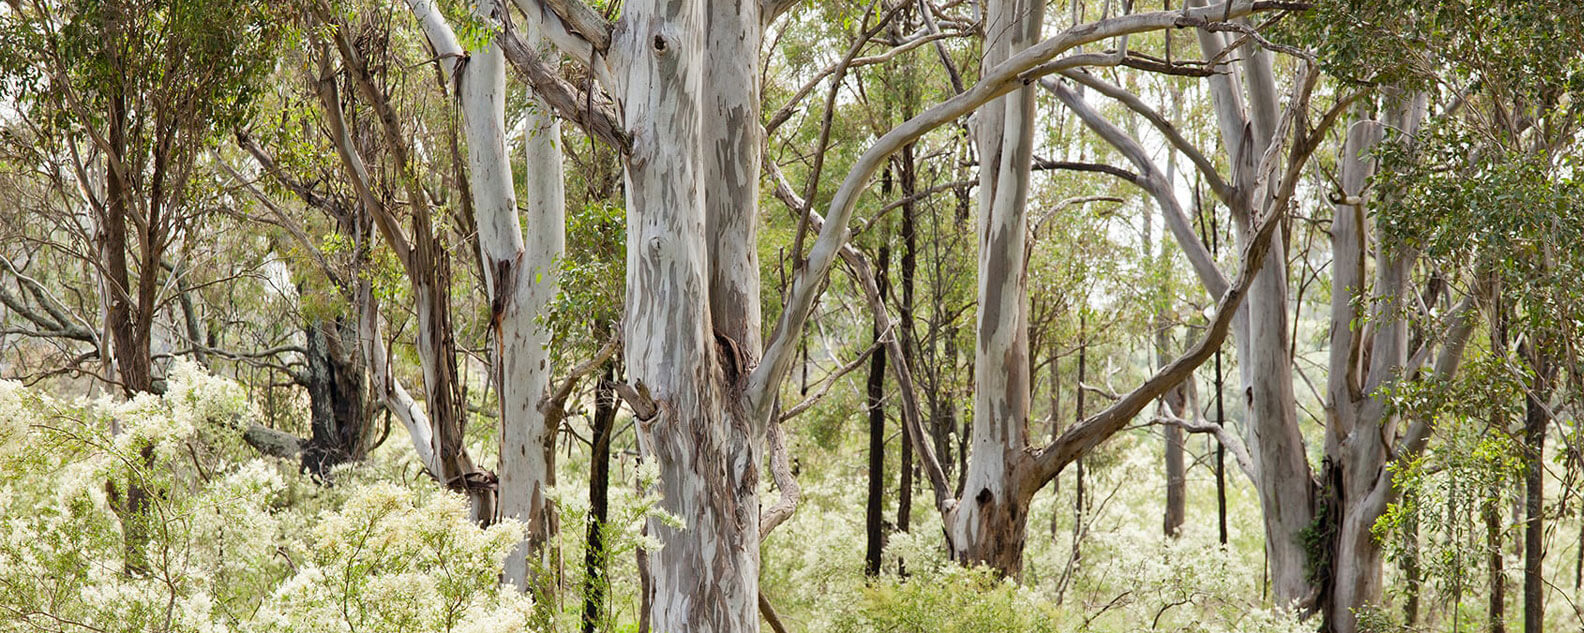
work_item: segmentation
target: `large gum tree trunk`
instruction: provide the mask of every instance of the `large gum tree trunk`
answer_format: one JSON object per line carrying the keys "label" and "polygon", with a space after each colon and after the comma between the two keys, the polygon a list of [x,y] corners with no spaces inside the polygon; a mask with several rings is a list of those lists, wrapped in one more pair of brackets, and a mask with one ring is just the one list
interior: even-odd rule
{"label": "large gum tree trunk", "polygon": [[[1415,420],[1405,426],[1391,414],[1379,391],[1400,376],[1428,370],[1444,380],[1455,372],[1472,326],[1464,301],[1448,315],[1448,331],[1428,336],[1442,344],[1432,367],[1410,365],[1410,340],[1407,298],[1414,292],[1410,275],[1416,252],[1384,235],[1368,236],[1366,184],[1375,167],[1369,157],[1388,129],[1407,139],[1417,130],[1425,113],[1427,99],[1421,93],[1389,109],[1385,124],[1366,119],[1363,108],[1347,136],[1340,166],[1342,185],[1332,229],[1334,262],[1328,394],[1323,500],[1326,521],[1314,533],[1325,536],[1319,558],[1329,573],[1320,578],[1319,610],[1325,615],[1325,629],[1339,633],[1357,631],[1359,610],[1382,605],[1384,548],[1371,531],[1377,521],[1401,494],[1392,481],[1391,460],[1404,463],[1423,451],[1434,418]],[[1365,271],[1373,266],[1374,278],[1367,285]],[[1369,323],[1369,333],[1355,327],[1357,323]]]}
{"label": "large gum tree trunk", "polygon": [[[1021,569],[1028,503],[1034,491],[1024,485],[1019,471],[1026,468],[1027,422],[1030,405],[1029,353],[1025,251],[1027,231],[1027,203],[1034,134],[1034,87],[1023,87],[980,108],[977,134],[980,150],[978,304],[975,356],[975,404],[971,458],[968,463],[962,497],[950,527],[953,558],[965,564],[982,563],[1015,577]],[[986,5],[986,42],[982,66],[989,69],[1039,40],[1044,9],[1043,0],[993,0]]]}
{"label": "large gum tree trunk", "polygon": [[[741,404],[749,356],[744,341],[757,338],[743,321],[714,321],[711,298],[745,277],[758,277],[741,268],[743,256],[713,264],[711,248],[718,245],[705,228],[753,223],[752,205],[710,218],[705,205],[716,201],[706,190],[710,174],[723,166],[743,171],[729,174],[737,184],[757,181],[757,165],[744,165],[728,157],[733,150],[706,143],[728,112],[720,94],[705,89],[708,65],[733,66],[757,57],[758,17],[753,5],[684,1],[663,3],[644,1],[627,4],[611,38],[612,67],[617,69],[618,95],[633,144],[627,160],[627,279],[624,359],[639,402],[639,431],[644,452],[660,467],[661,508],[685,523],[680,528],[652,518],[647,529],[663,546],[649,555],[655,586],[649,621],[655,631],[757,631],[760,425]],[[748,57],[728,58],[709,44],[734,32],[754,35]],[[757,284],[748,293],[738,286],[738,304],[758,305]],[[735,113],[742,125],[757,126],[756,109]]]}
{"label": "large gum tree trunk", "polygon": [[[1285,244],[1279,232],[1271,240],[1270,255],[1255,278],[1233,332],[1242,371],[1244,399],[1249,417],[1247,444],[1252,457],[1264,523],[1273,594],[1278,603],[1289,604],[1312,596],[1312,587],[1308,579],[1308,557],[1300,536],[1314,517],[1314,486],[1297,417],[1292,379],[1287,308],[1288,288]],[[1246,248],[1251,236],[1250,213],[1266,201],[1255,199],[1255,165],[1272,142],[1278,112],[1269,51],[1250,49],[1243,64],[1207,80],[1232,176],[1232,214],[1239,231],[1239,245]],[[1203,55],[1214,59],[1227,45],[1222,33],[1199,29],[1197,33]],[[1189,7],[1204,7],[1205,0],[1190,0]]]}
{"label": "large gum tree trunk", "polygon": [[[531,96],[525,123],[524,218],[519,219],[505,141],[505,65],[499,46],[492,44],[471,55],[461,93],[467,114],[470,170],[492,313],[501,422],[500,513],[527,523],[525,539],[506,561],[506,579],[520,588],[547,586],[548,582],[529,582],[531,576],[548,570],[544,544],[552,537],[547,491],[554,483],[553,444],[555,433],[539,405],[550,385],[549,331],[537,322],[554,297],[559,277],[556,261],[565,249],[564,198],[559,126],[545,104]],[[538,35],[530,30],[526,39],[529,45],[538,47]],[[479,8],[505,9],[497,2],[483,2]]]}
{"label": "large gum tree trunk", "polygon": [[1335,538],[1337,550],[1332,575],[1337,581],[1329,600],[1335,605],[1328,617],[1335,631],[1352,631],[1357,619],[1350,608],[1380,598],[1380,547],[1372,541],[1369,532],[1373,519],[1366,525],[1359,525],[1364,518],[1349,501],[1350,492],[1369,489],[1361,480],[1359,457],[1369,457],[1377,466],[1382,460],[1377,432],[1351,433],[1360,425],[1361,405],[1366,398],[1361,384],[1361,333],[1353,329],[1364,320],[1359,310],[1360,297],[1368,296],[1364,272],[1366,268],[1364,187],[1374,167],[1369,155],[1381,137],[1380,125],[1374,121],[1358,120],[1349,128],[1340,162],[1342,200],[1335,208],[1332,234],[1333,248],[1333,279],[1328,396],[1327,454],[1341,456],[1339,462],[1330,462],[1324,476],[1333,501],[1327,510],[1341,513]]}

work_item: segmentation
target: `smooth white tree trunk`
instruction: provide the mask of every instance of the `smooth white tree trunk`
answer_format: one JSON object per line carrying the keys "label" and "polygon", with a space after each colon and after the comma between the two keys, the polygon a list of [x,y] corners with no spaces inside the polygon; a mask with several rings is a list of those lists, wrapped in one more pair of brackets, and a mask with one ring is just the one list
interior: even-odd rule
{"label": "smooth white tree trunk", "polygon": [[371,284],[367,281],[360,281],[357,291],[357,310],[359,321],[359,343],[369,370],[371,387],[379,404],[396,417],[406,431],[420,462],[432,476],[439,478],[441,470],[434,451],[432,425],[424,409],[393,376],[378,324],[379,315],[372,294]]}
{"label": "smooth white tree trunk", "polygon": [[[540,405],[550,385],[549,331],[539,323],[555,294],[559,276],[556,262],[565,248],[563,175],[558,124],[545,104],[530,95],[525,122],[525,210],[520,216],[508,147],[505,107],[507,92],[505,60],[500,46],[492,40],[473,52],[464,52],[452,30],[431,0],[409,0],[409,7],[420,22],[447,76],[458,88],[468,152],[469,184],[477,224],[481,263],[490,306],[494,366],[501,428],[498,499],[499,515],[523,521],[527,526],[525,538],[505,560],[505,579],[521,589],[529,589],[531,573],[548,569],[543,546],[550,536],[550,510],[546,493],[554,481],[552,448],[555,429],[550,429]],[[507,7],[496,0],[481,0],[475,8],[476,18],[494,26]],[[538,49],[538,34],[530,26],[525,41]]]}
{"label": "smooth white tree trunk", "polygon": [[[1286,249],[1280,232],[1272,238],[1271,253],[1254,281],[1233,333],[1243,380],[1243,392],[1247,415],[1247,444],[1253,459],[1264,522],[1272,591],[1278,603],[1288,604],[1309,598],[1313,592],[1307,577],[1308,555],[1299,536],[1314,518],[1314,486],[1298,421],[1292,378]],[[1232,215],[1239,234],[1239,245],[1245,248],[1250,238],[1251,214],[1266,202],[1257,198],[1255,167],[1273,141],[1278,113],[1269,53],[1252,46],[1240,50],[1245,63],[1232,65],[1232,72],[1212,76],[1208,81],[1223,145],[1232,174]],[[1222,33],[1198,29],[1201,52],[1211,59],[1227,46]],[[1196,0],[1190,6],[1205,6],[1204,0]]]}
{"label": "smooth white tree trunk", "polygon": [[[1035,130],[1034,87],[1024,86],[979,108],[977,135],[980,163],[978,231],[978,305],[975,354],[975,411],[970,454],[961,501],[951,519],[950,538],[954,559],[966,564],[983,563],[1014,577],[1020,572],[1029,500],[1034,494],[1019,471],[1026,468],[1027,426],[1031,397],[1025,253],[1028,229],[1027,207]],[[986,4],[986,40],[982,66],[989,69],[1039,41],[1044,9],[1044,0],[992,0]]]}

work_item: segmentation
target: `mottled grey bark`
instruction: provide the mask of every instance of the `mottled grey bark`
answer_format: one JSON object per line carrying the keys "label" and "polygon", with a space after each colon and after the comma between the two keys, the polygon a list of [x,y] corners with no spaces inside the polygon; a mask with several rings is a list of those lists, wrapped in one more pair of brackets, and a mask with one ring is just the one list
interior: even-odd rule
{"label": "mottled grey bark", "polygon": [[[617,94],[634,146],[627,159],[628,237],[625,357],[631,382],[640,394],[654,403],[652,415],[638,422],[643,448],[660,468],[661,508],[685,521],[685,530],[652,519],[647,528],[664,546],[648,555],[655,588],[649,623],[657,631],[757,631],[759,501],[757,496],[764,418],[752,415],[742,396],[758,322],[713,319],[714,295],[722,293],[722,309],[746,310],[758,307],[757,283],[744,289],[744,258],[717,258],[708,226],[746,226],[750,237],[755,205],[741,205],[741,188],[729,199],[705,185],[719,166],[731,167],[735,184],[758,182],[757,155],[757,103],[735,114],[740,143],[714,154],[705,125],[730,125],[707,86],[706,53],[722,68],[757,59],[758,7],[756,3],[628,2],[612,35],[611,57],[618,84]],[[716,50],[712,46],[719,41],[752,43],[752,49]],[[713,203],[723,206],[719,215],[707,210]],[[717,273],[729,281],[717,287]],[[733,248],[752,250],[751,242]]]}
{"label": "mottled grey bark", "polygon": [[[1018,474],[1026,446],[1031,395],[1025,254],[1028,229],[1027,207],[1035,130],[1034,87],[1023,87],[984,105],[978,112],[977,135],[980,161],[978,231],[978,306],[974,370],[975,402],[970,454],[960,503],[950,528],[953,559],[966,564],[983,563],[1014,577],[1021,569],[1028,503],[1034,492]],[[990,0],[986,5],[986,37],[982,66],[989,69],[1039,41],[1044,12],[1044,0]]]}

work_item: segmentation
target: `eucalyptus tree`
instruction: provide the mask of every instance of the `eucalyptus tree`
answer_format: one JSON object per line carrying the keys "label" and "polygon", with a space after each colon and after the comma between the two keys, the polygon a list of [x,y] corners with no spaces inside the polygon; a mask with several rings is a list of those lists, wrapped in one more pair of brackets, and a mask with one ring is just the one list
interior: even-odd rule
{"label": "eucalyptus tree", "polygon": [[[158,313],[174,299],[165,266],[169,255],[177,254],[216,202],[204,198],[204,147],[246,114],[257,83],[270,62],[268,47],[276,27],[265,5],[252,2],[10,2],[0,49],[0,86],[43,123],[34,142],[60,148],[64,173],[53,182],[83,219],[78,248],[85,261],[95,262],[104,309],[99,357],[108,371],[102,378],[129,395],[156,389],[156,374],[150,350]],[[36,324],[48,332],[49,323]]]}
{"label": "eucalyptus tree", "polygon": [[[170,291],[185,270],[175,265],[167,275],[167,258],[188,252],[198,228],[217,203],[205,186],[204,146],[246,114],[258,80],[270,61],[267,47],[275,27],[265,4],[249,2],[29,2],[7,1],[11,18],[0,24],[0,92],[34,111],[35,120],[44,122],[35,142],[53,145],[64,158],[51,181],[64,208],[72,209],[71,252],[94,265],[102,316],[96,353],[106,370],[98,379],[118,386],[126,397],[159,390],[152,351],[158,314],[177,299]],[[121,519],[127,572],[146,570],[153,492],[129,479],[105,484]],[[33,323],[38,330],[74,334],[85,319],[68,317],[60,303],[38,286],[25,283],[49,319]],[[138,452],[145,465],[154,463],[153,446],[145,443]]]}
{"label": "eucalyptus tree", "polygon": [[[583,120],[619,121],[627,177],[628,255],[624,352],[631,383],[620,389],[638,416],[643,448],[660,466],[662,507],[683,521],[685,531],[652,520],[650,530],[665,546],[651,557],[656,576],[651,625],[659,629],[755,630],[758,565],[758,471],[766,422],[823,278],[840,252],[856,200],[890,154],[925,133],[1019,87],[1026,73],[1040,74],[1103,60],[1087,55],[1055,59],[1076,46],[1130,33],[1236,18],[1273,5],[1239,1],[1202,10],[1142,13],[1086,24],[1034,45],[983,72],[978,84],[912,118],[878,139],[849,172],[825,216],[818,219],[819,236],[789,285],[786,304],[768,341],[760,345],[758,268],[753,247],[759,166],[757,55],[765,23],[792,3],[627,3],[614,25],[585,5],[563,0],[544,2],[526,12],[550,41],[575,60],[591,60],[590,71],[614,97],[614,108]],[[1080,446],[1098,444],[1097,428],[1122,427],[1114,412],[1039,460],[1052,475]],[[937,462],[930,478],[943,511],[952,508]],[[909,429],[917,449],[920,439],[915,406]],[[1126,406],[1143,406],[1133,397]]]}
{"label": "eucalyptus tree", "polygon": [[[1122,428],[1145,404],[1178,384],[1211,355],[1228,328],[1250,282],[1257,293],[1260,265],[1273,220],[1286,214],[1308,157],[1319,145],[1335,116],[1324,117],[1314,129],[1307,127],[1309,96],[1316,77],[1302,70],[1284,109],[1273,110],[1266,150],[1247,158],[1248,179],[1241,183],[1246,234],[1242,270],[1235,283],[1227,281],[1207,258],[1191,257],[1201,275],[1212,280],[1220,301],[1205,337],[1139,387],[1104,410],[1069,429],[1044,448],[1031,448],[1027,438],[1029,383],[1027,375],[1026,292],[1022,280],[1027,188],[1031,107],[1009,98],[979,113],[981,145],[980,304],[976,366],[976,411],[974,447],[962,500],[953,499],[940,485],[936,489],[938,503],[950,523],[950,547],[959,561],[987,563],[1006,573],[1015,574],[1020,570],[1028,503],[1034,494],[1073,460]],[[1034,4],[1010,2],[987,4],[987,64],[997,55],[1020,58],[1019,47],[1032,46],[1033,33],[1019,34],[1017,25],[1040,9]],[[1123,37],[1114,51],[1079,55],[1045,65],[1042,70],[1078,75],[1079,66],[1115,66],[1131,61]],[[1234,27],[1189,19],[1194,15],[1218,17],[1214,12],[1197,14],[1190,10],[1174,26],[1198,26],[1211,35]],[[1099,21],[1147,21],[1159,14],[1141,13]],[[1180,216],[1166,221],[1176,231],[1188,228]],[[1245,16],[1223,9],[1220,19],[1231,20]],[[1120,36],[1154,29],[1146,27],[1107,34]],[[1072,27],[1097,32],[1091,24]],[[1011,47],[997,54],[997,46]]]}
{"label": "eucalyptus tree", "polygon": [[[565,249],[565,218],[560,129],[546,105],[531,98],[525,122],[526,213],[520,217],[507,142],[506,107],[506,61],[501,45],[491,37],[473,50],[464,50],[450,24],[431,0],[411,0],[407,4],[420,24],[446,77],[457,85],[467,139],[469,185],[477,227],[484,282],[489,301],[501,435],[499,484],[501,516],[514,517],[528,524],[527,539],[506,562],[506,579],[526,590],[530,571],[547,572],[550,567],[543,548],[550,535],[551,516],[546,493],[554,483],[553,444],[557,424],[547,424],[546,399],[550,386],[549,329],[539,324],[557,290],[557,261]],[[508,17],[504,3],[485,1],[475,6],[475,18],[487,25]],[[537,48],[538,38],[531,33],[526,45]]]}
{"label": "eucalyptus tree", "polygon": [[[1379,549],[1368,533],[1392,493],[1386,462],[1393,451],[1412,451],[1420,440],[1397,443],[1375,431],[1388,421],[1385,403],[1376,390],[1406,371],[1417,371],[1441,347],[1428,372],[1444,375],[1454,370],[1471,327],[1466,303],[1434,312],[1411,313],[1395,300],[1407,291],[1409,261],[1389,244],[1360,238],[1362,215],[1338,212],[1333,228],[1334,269],[1330,393],[1325,487],[1315,485],[1296,411],[1286,255],[1267,259],[1234,332],[1250,415],[1247,443],[1250,475],[1260,493],[1275,595],[1279,601],[1326,613],[1330,626],[1351,627],[1353,610],[1379,593]],[[1241,244],[1247,244],[1254,210],[1267,203],[1256,164],[1279,153],[1278,75],[1273,63],[1274,50],[1306,58],[1312,54],[1244,36],[1229,41],[1222,32],[1204,29],[1197,34],[1204,60],[1230,59],[1235,73],[1211,73],[1207,80],[1220,131],[1222,160],[1231,173],[1222,175],[1208,153],[1190,143],[1173,122],[1127,90],[1089,73],[1067,72],[1066,79],[1093,89],[1149,122],[1176,152],[1188,157],[1217,200],[1229,210]],[[1141,186],[1155,198],[1168,228],[1191,263],[1204,288],[1213,293],[1226,284],[1201,240],[1195,235],[1162,170],[1145,154],[1139,141],[1086,106],[1069,87],[1048,84],[1103,140],[1121,150],[1141,173]],[[1373,121],[1357,121],[1351,126],[1341,168],[1344,192],[1334,199],[1356,206],[1368,173]],[[1341,90],[1316,124],[1307,151],[1315,150],[1327,128],[1342,118],[1362,94]],[[1380,247],[1377,283],[1369,295],[1363,279],[1365,243]],[[1412,129],[1423,115],[1409,105],[1395,109],[1391,125]],[[1364,319],[1354,309],[1369,306],[1373,333],[1354,340],[1350,327]],[[1415,355],[1407,355],[1409,322],[1414,318],[1428,331],[1415,339]],[[1305,168],[1306,155],[1293,154],[1284,165],[1290,174]],[[1293,84],[1316,81],[1306,70],[1299,71]],[[1404,429],[1411,439],[1423,435],[1423,424]],[[1192,64],[1172,71],[1196,72]]]}
{"label": "eucalyptus tree", "polygon": [[466,449],[464,435],[468,419],[466,387],[459,369],[459,353],[452,310],[451,238],[439,210],[446,206],[445,187],[425,186],[447,178],[428,167],[429,149],[409,126],[417,127],[398,110],[401,83],[387,81],[392,59],[399,55],[403,39],[369,20],[353,21],[333,7],[313,3],[305,8],[310,63],[314,65],[312,89],[319,106],[323,133],[336,156],[357,205],[366,213],[395,261],[416,315],[415,342],[424,387],[422,404],[396,380],[381,331],[374,284],[364,281],[357,286],[359,335],[376,399],[404,425],[426,470],[444,486],[469,495],[474,520],[486,523],[495,518],[497,475],[476,465]]}
{"label": "eucalyptus tree", "polygon": [[[1580,115],[1577,50],[1584,43],[1583,14],[1574,4],[1538,1],[1510,3],[1450,2],[1387,26],[1372,26],[1353,36],[1317,30],[1339,75],[1353,82],[1389,82],[1439,105],[1419,128],[1393,129],[1403,140],[1382,146],[1377,183],[1377,221],[1385,238],[1438,272],[1447,283],[1472,286],[1471,299],[1486,314],[1493,340],[1491,354],[1523,393],[1524,560],[1523,629],[1537,631],[1544,627],[1545,444],[1554,412],[1559,370],[1574,357],[1577,318],[1576,283],[1579,192],[1571,174],[1577,152]],[[1389,3],[1379,7],[1324,6],[1329,16],[1362,25],[1402,6]],[[1496,417],[1516,405],[1496,397],[1487,403]]]}

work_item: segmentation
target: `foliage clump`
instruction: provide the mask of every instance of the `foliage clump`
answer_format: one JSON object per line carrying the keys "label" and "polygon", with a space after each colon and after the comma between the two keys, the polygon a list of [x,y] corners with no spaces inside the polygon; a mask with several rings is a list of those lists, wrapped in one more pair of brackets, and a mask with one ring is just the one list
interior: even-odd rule
{"label": "foliage clump", "polygon": [[[468,520],[467,501],[424,480],[403,486],[350,469],[338,474],[336,487],[325,488],[297,472],[295,463],[256,459],[240,441],[241,429],[259,416],[238,385],[181,362],[172,368],[167,392],[116,402],[107,399],[63,401],[7,380],[0,387],[0,630],[197,631],[522,631],[532,606],[528,598],[498,584],[500,562],[521,536],[521,526],[508,521],[482,530]],[[126,538],[140,530],[144,539]]]}

